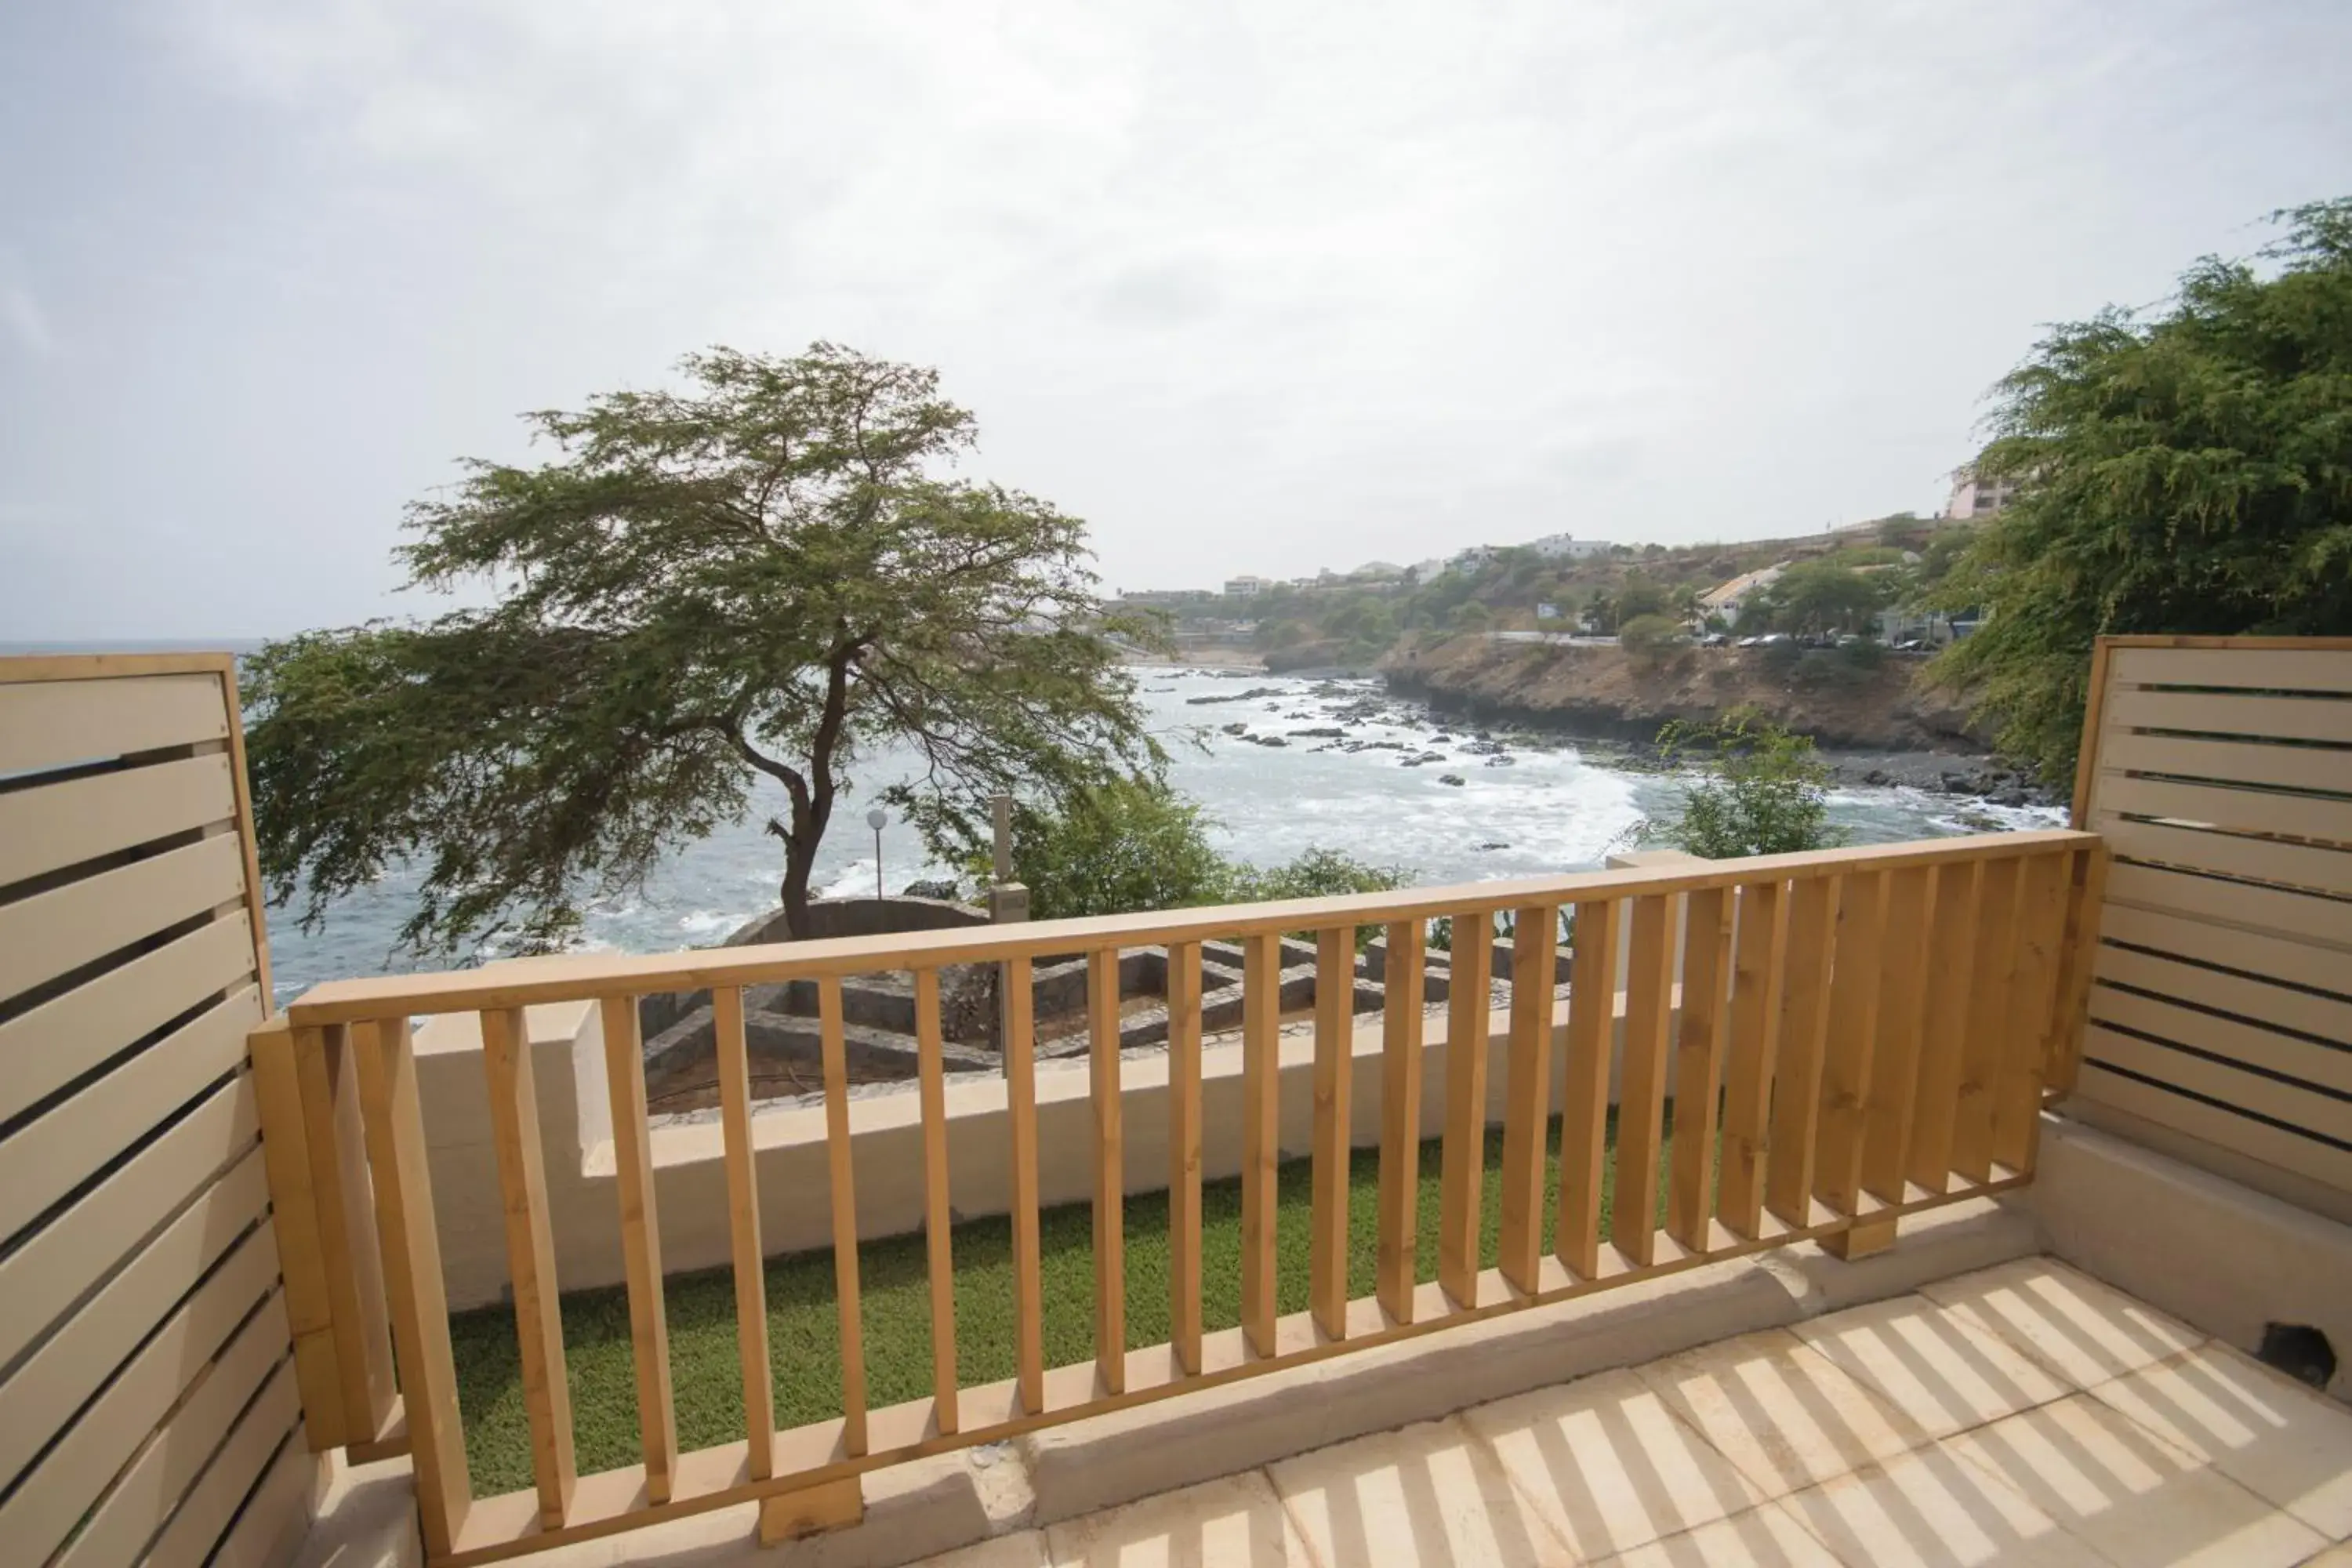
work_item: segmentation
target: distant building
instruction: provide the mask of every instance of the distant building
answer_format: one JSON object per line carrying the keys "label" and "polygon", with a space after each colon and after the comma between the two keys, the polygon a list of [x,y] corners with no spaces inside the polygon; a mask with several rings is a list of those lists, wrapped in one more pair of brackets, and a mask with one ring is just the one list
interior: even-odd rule
{"label": "distant building", "polygon": [[1472,572],[1484,567],[1496,558],[1497,552],[1494,546],[1478,545],[1465,548],[1457,552],[1445,562],[1445,571]]}
{"label": "distant building", "polygon": [[1539,538],[1524,546],[1542,558],[1552,560],[1580,560],[1604,555],[1614,548],[1606,542],[1576,539],[1565,532]]}
{"label": "distant building", "polygon": [[1754,593],[1778,580],[1783,573],[1784,566],[1775,565],[1746,574],[1727,582],[1701,596],[1699,601],[1702,616],[1719,616],[1728,625],[1736,625],[1741,605]]}
{"label": "distant building", "polygon": [[1979,479],[1972,467],[1965,467],[1955,471],[1953,487],[1945,515],[1948,519],[1964,520],[1991,516],[2000,511],[2015,498],[2020,481],[2007,477]]}
{"label": "distant building", "polygon": [[1556,603],[1541,602],[1536,605],[1536,613],[1538,620],[1554,620],[1561,617],[1560,608]]}
{"label": "distant building", "polygon": [[1119,595],[1119,601],[1125,604],[1158,607],[1169,607],[1179,606],[1200,595],[1191,590],[1145,590],[1126,592]]}
{"label": "distant building", "polygon": [[1274,585],[1267,580],[1255,575],[1243,574],[1226,580],[1223,584],[1223,594],[1228,597],[1255,597]]}
{"label": "distant building", "polygon": [[1425,584],[1433,582],[1447,569],[1447,564],[1442,558],[1430,558],[1415,563],[1407,569],[1417,583]]}

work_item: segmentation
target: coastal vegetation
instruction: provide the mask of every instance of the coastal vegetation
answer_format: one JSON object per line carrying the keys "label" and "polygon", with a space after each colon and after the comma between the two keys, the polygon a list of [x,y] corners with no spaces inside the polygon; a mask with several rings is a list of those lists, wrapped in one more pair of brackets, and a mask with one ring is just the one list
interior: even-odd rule
{"label": "coastal vegetation", "polygon": [[1811,851],[1843,844],[1848,836],[1827,819],[1828,770],[1811,741],[1748,710],[1736,710],[1712,724],[1669,723],[1656,737],[1660,764],[1691,773],[1674,814],[1643,822],[1634,831],[1637,843],[1675,847],[1710,859]]}
{"label": "coastal vegetation", "polygon": [[[1370,865],[1336,848],[1310,847],[1289,861],[1267,868],[1227,858],[1214,848],[1202,808],[1155,778],[1117,779],[1071,794],[1056,805],[1015,802],[1013,839],[1014,879],[1028,887],[1034,918],[1059,919],[1267,900],[1319,897],[1387,890],[1405,884],[1405,868]],[[976,883],[988,875],[985,860],[970,864]]]}
{"label": "coastal vegetation", "polygon": [[2274,214],[2285,232],[2252,261],[2203,258],[2181,276],[2176,295],[2152,313],[2118,307],[2053,329],[2000,387],[1979,473],[2023,481],[2019,497],[1979,531],[1937,595],[1944,605],[1980,604],[1988,613],[1981,629],[1941,657],[1936,674],[1975,695],[2011,756],[2033,763],[2053,784],[2073,775],[2095,638],[2101,634],[2352,634],[2352,197]]}
{"label": "coastal vegetation", "polygon": [[470,459],[454,489],[412,504],[399,559],[416,589],[489,591],[490,602],[427,619],[314,632],[268,646],[249,665],[249,754],[262,867],[274,900],[300,900],[308,926],[337,898],[405,863],[422,874],[404,944],[443,952],[487,938],[515,952],[561,947],[576,935],[583,900],[629,889],[681,846],[758,811],[781,844],[781,899],[792,930],[804,931],[811,873],[824,837],[859,764],[886,743],[915,753],[918,779],[881,793],[939,846],[969,847],[995,791],[1056,802],[1159,767],[1120,649],[1160,645],[1159,619],[1099,603],[1082,521],[1021,490],[943,476],[977,441],[973,416],[940,395],[937,373],[821,343],[793,358],[715,350],[682,360],[680,389],[599,395],[583,410],[525,416],[555,456],[531,468]]}

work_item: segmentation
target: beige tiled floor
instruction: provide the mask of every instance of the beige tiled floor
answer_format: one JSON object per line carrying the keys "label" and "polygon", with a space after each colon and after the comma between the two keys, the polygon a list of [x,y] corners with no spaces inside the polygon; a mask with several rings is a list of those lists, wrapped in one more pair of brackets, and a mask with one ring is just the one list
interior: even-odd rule
{"label": "beige tiled floor", "polygon": [[1902,1564],[2209,1564],[2222,1568],[2352,1563],[2352,1413],[2061,1264],[2036,1258],[1938,1283],[1922,1293],[1708,1346],[1643,1367],[1590,1377],[932,1560],[932,1568],[1354,1567],[1359,1564],[1607,1564],[1645,1568],[1716,1564],[1890,1568]]}

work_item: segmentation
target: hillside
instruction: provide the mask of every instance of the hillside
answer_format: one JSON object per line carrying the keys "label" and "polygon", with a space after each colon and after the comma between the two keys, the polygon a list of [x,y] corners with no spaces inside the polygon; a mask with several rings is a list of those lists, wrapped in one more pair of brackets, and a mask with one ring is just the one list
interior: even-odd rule
{"label": "hillside", "polygon": [[1868,668],[1831,651],[1791,658],[1791,650],[1684,647],[1654,660],[1638,659],[1614,645],[1518,642],[1483,636],[1457,636],[1423,647],[1409,640],[1381,661],[1380,668],[1394,689],[1421,698],[1436,709],[1494,721],[1531,723],[1579,735],[1648,742],[1672,720],[1707,721],[1736,707],[1748,706],[1828,747],[1854,750],[1983,752],[1985,742],[1969,731],[1966,710],[1948,696],[1916,684],[1919,660],[1887,656]]}

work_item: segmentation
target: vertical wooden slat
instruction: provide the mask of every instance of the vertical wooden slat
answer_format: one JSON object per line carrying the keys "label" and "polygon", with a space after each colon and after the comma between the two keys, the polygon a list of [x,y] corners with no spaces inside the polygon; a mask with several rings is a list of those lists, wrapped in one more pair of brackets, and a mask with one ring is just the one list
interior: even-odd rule
{"label": "vertical wooden slat", "polygon": [[358,1052],[344,1025],[294,1031],[295,1058],[309,1129],[306,1142],[334,1322],[333,1333],[342,1385],[341,1408],[355,1438],[380,1439],[387,1432],[397,1399],[378,1227],[371,1194]]}
{"label": "vertical wooden slat", "polygon": [[2018,953],[2017,904],[2021,886],[2020,860],[2012,857],[1983,863],[1980,873],[1976,936],[1970,981],[1970,1023],[1961,1045],[1959,1079],[1955,1100],[1952,1169],[1970,1182],[1988,1181],[1993,1158],[1993,1097],[2011,1016],[2009,1001]]}
{"label": "vertical wooden slat", "polygon": [[452,1550],[472,1502],[448,1324],[448,1310],[430,1187],[428,1161],[408,1020],[403,1016],[358,1026],[362,1105],[394,1343],[408,1426],[421,1531],[427,1554],[446,1556]]}
{"label": "vertical wooden slat", "polygon": [[823,976],[818,983],[821,1047],[824,1089],[831,1223],[836,1279],[836,1310],[845,1428],[843,1445],[849,1455],[863,1455],[867,1449],[866,1374],[863,1354],[857,1234],[841,981],[838,976]]}
{"label": "vertical wooden slat", "polygon": [[2061,1100],[2074,1091],[2078,1073],[2091,985],[2098,951],[2100,925],[2110,856],[2104,843],[2079,853],[2069,905],[2058,1000],[2047,1048],[2046,1095]]}
{"label": "vertical wooden slat", "polygon": [[1837,1214],[1853,1216],[1859,1207],[1865,1119],[1873,1079],[1884,973],[1880,957],[1887,896],[1887,874],[1880,871],[1846,879],[1836,929],[1828,1022],[1820,1087],[1814,1194]]}
{"label": "vertical wooden slat", "polygon": [[1185,1373],[1197,1374],[1202,1369],[1202,994],[1201,949],[1197,942],[1171,943],[1167,954],[1170,1079],[1170,1228],[1171,1337],[1179,1366]]}
{"label": "vertical wooden slat", "polygon": [[319,1233],[319,1197],[310,1182],[305,1113],[295,1064],[291,1032],[281,1016],[262,1024],[247,1035],[253,1080],[289,1331],[291,1335],[302,1415],[310,1449],[318,1453],[352,1441],[355,1424],[346,1419],[341,1375],[333,1336],[333,1310]]}
{"label": "vertical wooden slat", "polygon": [[1713,1202],[1713,1157],[1717,1139],[1719,1088],[1728,1028],[1728,989],[1731,971],[1732,907],[1729,888],[1696,889],[1686,896],[1680,1016],[1674,1061],[1675,1131],[1668,1202],[1667,1232],[1685,1247],[1702,1251],[1706,1245]]}
{"label": "vertical wooden slat", "polygon": [[1003,968],[1006,987],[1003,1008],[1005,1034],[1002,1044],[1009,1108],[1010,1205],[1014,1279],[1015,1360],[1017,1392],[1024,1413],[1044,1414],[1042,1271],[1038,1205],[1038,1162],[1031,960],[1024,956],[1008,960]]}
{"label": "vertical wooden slat", "polygon": [[1941,1194],[1949,1189],[1962,1059],[1971,1018],[1971,994],[1983,862],[1940,867],[1931,921],[1926,1010],[1914,1100],[1910,1148],[1905,1163],[1908,1180],[1931,1193]]}
{"label": "vertical wooden slat", "polygon": [[1124,1392],[1125,1344],[1123,1220],[1123,1146],[1120,1095],[1118,952],[1104,948],[1091,953],[1088,965],[1090,1100],[1093,1120],[1093,1256],[1095,1278],[1096,1359],[1099,1385],[1108,1394]]}
{"label": "vertical wooden slat", "polygon": [[1376,1297],[1382,1310],[1396,1323],[1412,1321],[1417,1237],[1418,1155],[1423,1020],[1424,930],[1419,918],[1391,923],[1388,929],[1388,980],[1385,986],[1376,1275]]}
{"label": "vertical wooden slat", "polygon": [[1352,1064],[1354,928],[1343,927],[1318,932],[1315,1040],[1309,1306],[1317,1329],[1329,1339],[1344,1339],[1349,1295],[1349,1218]]}
{"label": "vertical wooden slat", "polygon": [[1513,1289],[1530,1294],[1536,1291],[1541,1238],[1546,1130],[1550,1112],[1558,910],[1550,905],[1518,909],[1515,917],[1497,1258],[1499,1271]]}
{"label": "vertical wooden slat", "polygon": [[1279,1027],[1281,969],[1280,936],[1265,931],[1247,938],[1244,948],[1242,1212],[1240,1313],[1245,1341],[1253,1352],[1263,1357],[1276,1354],[1276,1173],[1279,1124]]}
{"label": "vertical wooden slat", "polygon": [[667,1337],[657,1206],[652,1169],[639,1012],[635,997],[605,998],[600,1006],[614,1142],[622,1246],[629,1308],[635,1381],[648,1500],[657,1504],[670,1500],[675,1488],[677,1444]]}
{"label": "vertical wooden slat", "polygon": [[1486,1082],[1493,937],[1492,916],[1481,910],[1454,917],[1446,1053],[1446,1089],[1441,1152],[1439,1281],[1445,1295],[1461,1308],[1475,1308],[1484,1172]]}
{"label": "vertical wooden slat", "polygon": [[749,1064],[740,988],[717,985],[711,993],[729,1209],[740,1371],[745,1405],[750,1478],[756,1480],[772,1478],[775,1423],[755,1155],[751,1131]]}
{"label": "vertical wooden slat", "polygon": [[1993,1096],[1992,1159],[2019,1172],[2030,1170],[2037,1146],[2046,1051],[2053,1032],[2062,952],[2068,921],[2074,856],[2042,852],[2023,864],[2015,940],[2019,947],[2005,1046]]}
{"label": "vertical wooden slat", "polygon": [[1937,868],[1924,867],[1892,872],[1886,898],[1877,1038],[1865,1123],[1861,1188],[1892,1205],[1903,1202],[1924,1037],[1934,911],[1939,890]]}
{"label": "vertical wooden slat", "polygon": [[1731,1026],[1726,1067],[1718,1211],[1727,1227],[1743,1238],[1757,1239],[1761,1224],[1769,1147],[1770,1088],[1778,1057],[1788,904],[1787,883],[1773,881],[1740,887],[1737,901]]}
{"label": "vertical wooden slat", "polygon": [[1565,1090],[1562,1114],[1555,1252],[1566,1268],[1584,1279],[1595,1276],[1599,1269],[1600,1212],[1615,1007],[1615,970],[1619,923],[1618,904],[1607,900],[1577,904],[1571,956]]}
{"label": "vertical wooden slat", "polygon": [[1611,1236],[1617,1247],[1634,1262],[1645,1266],[1655,1258],[1655,1197],[1659,1183],[1664,1100],[1668,1070],[1668,1033],[1674,975],[1675,898],[1655,895],[1633,900],[1627,984],[1627,1003],[1617,1122],[1616,1174]]}
{"label": "vertical wooden slat", "polygon": [[1803,879],[1793,883],[1785,952],[1780,1036],[1775,1069],[1766,1195],[1770,1211],[1792,1226],[1810,1224],[1814,1181],[1820,1088],[1829,1015],[1829,992],[1843,878]]}
{"label": "vertical wooden slat", "polygon": [[951,1221],[947,1152],[947,1118],[944,1101],[944,1065],[938,971],[918,970],[914,977],[924,1170],[925,1215],[936,1426],[941,1435],[959,1430],[959,1384],[955,1321]]}
{"label": "vertical wooden slat", "polygon": [[576,1485],[572,1415],[530,1047],[521,1008],[488,1010],[480,1015],[484,1060],[521,1366],[522,1393],[531,1441],[533,1471],[541,1526],[551,1531],[563,1525]]}

